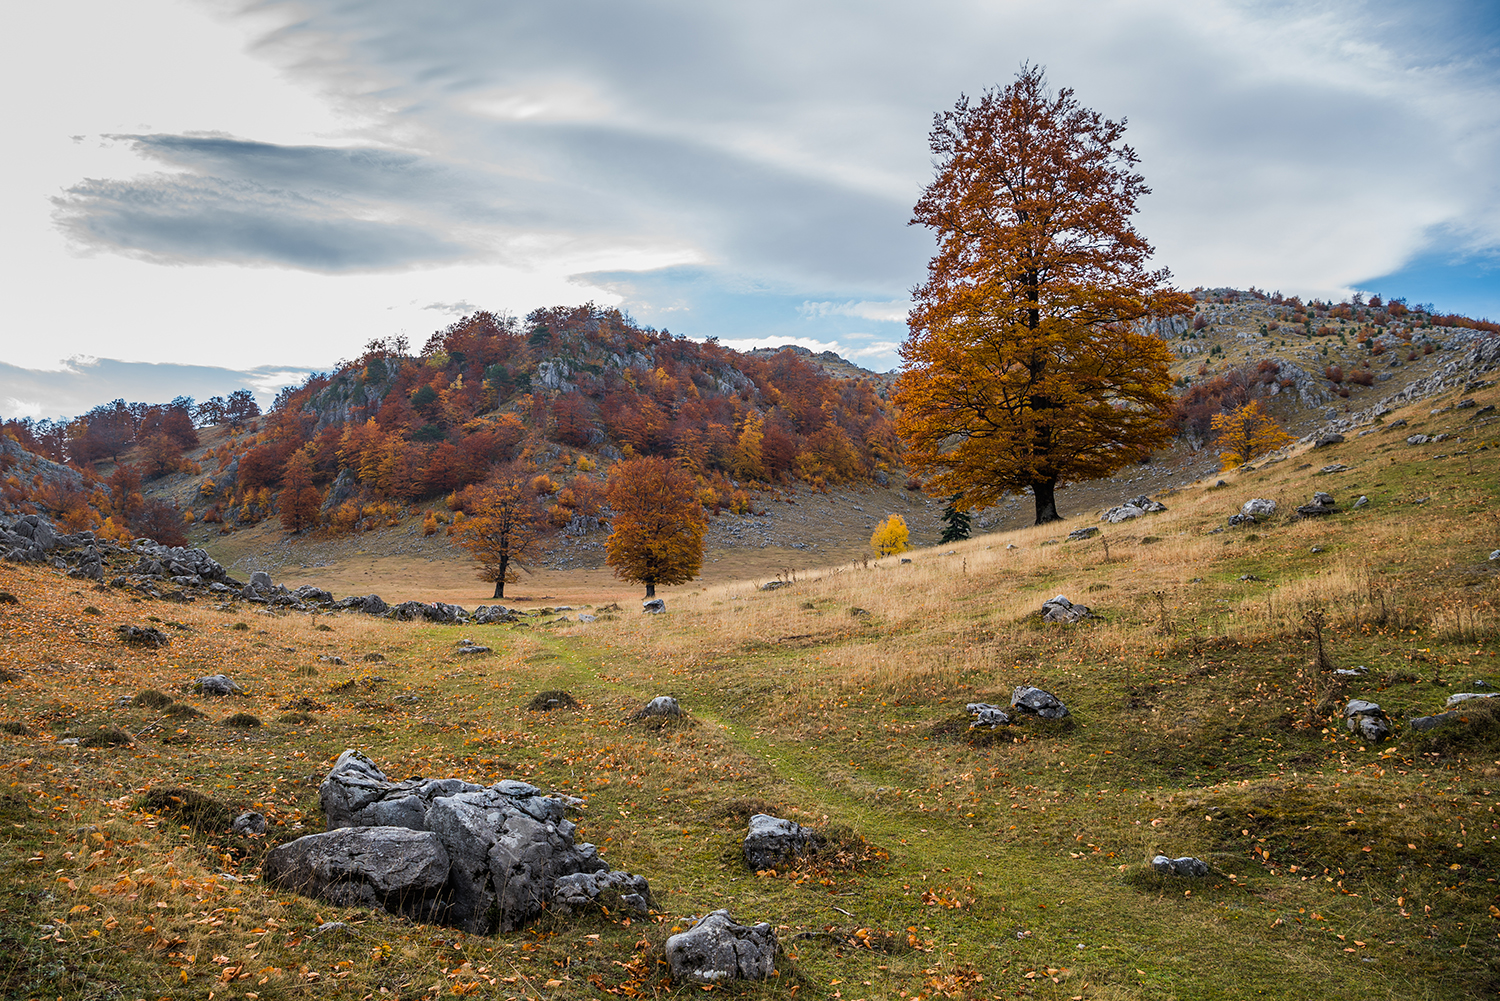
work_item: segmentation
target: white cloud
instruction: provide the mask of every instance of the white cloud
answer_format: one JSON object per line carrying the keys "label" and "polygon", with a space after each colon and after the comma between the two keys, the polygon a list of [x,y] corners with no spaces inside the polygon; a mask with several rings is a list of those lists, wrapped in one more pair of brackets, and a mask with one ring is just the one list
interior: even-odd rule
{"label": "white cloud", "polygon": [[24,418],[28,417],[35,418],[40,418],[44,409],[40,403],[25,401],[12,397],[6,397],[6,416]]}
{"label": "white cloud", "polygon": [[803,302],[798,312],[805,316],[821,317],[834,316],[844,316],[872,320],[904,323],[911,307],[910,300],[891,300],[885,301]]}

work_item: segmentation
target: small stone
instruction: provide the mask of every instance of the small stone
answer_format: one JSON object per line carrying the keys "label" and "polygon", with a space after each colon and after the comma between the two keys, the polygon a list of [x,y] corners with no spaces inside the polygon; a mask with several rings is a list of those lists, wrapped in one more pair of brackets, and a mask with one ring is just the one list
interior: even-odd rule
{"label": "small stone", "polygon": [[1011,707],[1046,719],[1059,719],[1070,715],[1069,711],[1063,703],[1050,693],[1035,687],[1023,685],[1017,687],[1013,693]]}
{"label": "small stone", "polygon": [[1177,876],[1199,878],[1207,876],[1209,872],[1209,867],[1207,863],[1194,857],[1170,858],[1164,855],[1157,855],[1152,860],[1152,866],[1158,873]]}
{"label": "small stone", "polygon": [[662,614],[666,611],[666,607],[664,599],[659,598],[645,599],[642,606],[643,613],[652,614]]}
{"label": "small stone", "polygon": [[804,853],[814,844],[814,833],[792,821],[765,814],[755,814],[749,819],[747,833],[742,846],[742,854],[746,866],[753,871],[762,871],[785,865]]}
{"label": "small stone", "polygon": [[193,687],[203,695],[212,696],[227,696],[239,694],[243,694],[243,689],[227,676],[222,674],[218,674],[197,679]]}
{"label": "small stone", "polygon": [[998,726],[1011,724],[1011,716],[999,707],[986,703],[973,703],[967,705],[966,709],[974,718],[970,725],[970,729],[985,728],[992,729]]}
{"label": "small stone", "polygon": [[1369,498],[1365,495],[1360,495],[1352,505],[1353,509],[1359,509],[1369,504]]}
{"label": "small stone", "polygon": [[245,811],[235,818],[232,825],[232,832],[240,834],[263,834],[267,828],[266,818],[260,813],[253,811]]}
{"label": "small stone", "polygon": [[670,696],[659,696],[654,698],[644,707],[638,711],[637,716],[644,717],[649,716],[680,717],[682,713],[678,700]]}

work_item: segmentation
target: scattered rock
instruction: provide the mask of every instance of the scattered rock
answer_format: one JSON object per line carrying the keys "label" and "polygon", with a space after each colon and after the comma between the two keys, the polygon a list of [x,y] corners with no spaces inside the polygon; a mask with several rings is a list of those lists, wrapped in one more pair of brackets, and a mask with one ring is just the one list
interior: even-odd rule
{"label": "scattered rock", "polygon": [[650,892],[648,882],[644,877],[631,873],[616,871],[578,873],[561,877],[555,881],[550,910],[553,914],[567,916],[574,912],[603,907],[613,910],[629,910],[642,915],[649,910]]}
{"label": "scattered rock", "polygon": [[1348,669],[1337,669],[1333,672],[1335,676],[1346,677],[1363,677],[1367,672],[1367,668],[1361,665],[1354,668]]}
{"label": "scattered rock", "polygon": [[746,866],[754,872],[782,867],[815,846],[814,833],[792,821],[760,813],[750,816],[746,838],[743,843],[743,856]]}
{"label": "scattered rock", "polygon": [[659,696],[652,699],[649,703],[634,714],[635,718],[640,718],[656,716],[661,717],[681,717],[682,713],[679,703],[673,696]]}
{"label": "scattered rock", "polygon": [[1332,496],[1322,491],[1314,492],[1311,502],[1296,509],[1298,514],[1305,517],[1326,515],[1338,513],[1336,501]]}
{"label": "scattered rock", "polygon": [[253,811],[245,811],[235,818],[230,829],[236,834],[264,834],[267,828],[266,818],[260,813]]}
{"label": "scattered rock", "polygon": [[1241,508],[1241,515],[1257,520],[1268,518],[1275,514],[1277,507],[1275,500],[1266,498],[1252,498],[1244,503]]}
{"label": "scattered rock", "polygon": [[1059,719],[1070,715],[1069,711],[1063,703],[1050,693],[1035,687],[1023,685],[1017,687],[1013,693],[1011,707],[1028,714],[1035,715],[1045,719]]}
{"label": "scattered rock", "polygon": [[1358,509],[1370,504],[1369,498],[1365,495],[1360,495],[1352,505],[1353,509]]}
{"label": "scattered rock", "polygon": [[376,652],[371,652],[365,654],[361,659],[365,662],[372,662],[376,663],[385,661],[386,659],[383,654]]}
{"label": "scattered rock", "polygon": [[998,726],[1007,725],[1012,722],[1010,715],[999,707],[986,703],[973,703],[967,705],[966,709],[974,718],[970,725],[970,729],[983,728],[993,729]]}
{"label": "scattered rock", "polygon": [[772,975],[778,944],[774,930],[768,922],[747,926],[737,923],[727,910],[720,909],[707,915],[690,928],[667,939],[665,953],[673,980],[713,984],[735,979],[764,980]]}
{"label": "scattered rock", "polygon": [[1330,474],[1349,470],[1349,467],[1340,463],[1335,463],[1322,467],[1319,471],[1320,474]]}
{"label": "scattered rock", "polygon": [[1319,436],[1314,443],[1314,448],[1326,447],[1343,443],[1345,439],[1344,435],[1336,433],[1329,433]]}
{"label": "scattered rock", "polygon": [[116,627],[116,631],[120,641],[127,644],[151,648],[158,648],[169,644],[170,638],[165,634],[153,627],[146,627],[127,624]]}
{"label": "scattered rock", "polygon": [[1041,617],[1044,622],[1071,623],[1077,622],[1085,618],[1093,617],[1090,608],[1084,605],[1072,603],[1066,596],[1060,594],[1042,604]]}
{"label": "scattered rock", "polygon": [[226,675],[218,674],[197,679],[192,685],[192,690],[207,696],[226,696],[244,694],[243,689]]}
{"label": "scattered rock", "polygon": [[790,586],[792,582],[785,580],[772,580],[760,585],[758,589],[762,591],[773,591],[785,587]]}
{"label": "scattered rock", "polygon": [[1396,420],[1387,425],[1387,429],[1394,429],[1407,426],[1408,422],[1404,417]]}
{"label": "scattered rock", "polygon": [[469,620],[476,624],[496,624],[511,623],[519,621],[520,617],[518,613],[501,605],[489,606],[481,605],[476,608]]}
{"label": "scattered rock", "polygon": [[1433,729],[1449,721],[1461,719],[1461,713],[1454,711],[1449,711],[1430,716],[1411,718],[1407,723],[1408,728],[1417,731],[1425,731]]}
{"label": "scattered rock", "polygon": [[1152,860],[1152,867],[1159,873],[1175,876],[1201,878],[1209,875],[1209,867],[1207,863],[1195,857],[1170,858],[1164,855],[1157,855]]}
{"label": "scattered rock", "polygon": [[1372,743],[1382,742],[1390,736],[1391,732],[1386,714],[1378,704],[1356,699],[1348,702],[1343,713],[1347,729]]}
{"label": "scattered rock", "polygon": [[664,599],[659,598],[645,599],[642,604],[642,609],[643,613],[652,614],[663,614],[666,610]]}
{"label": "scattered rock", "polygon": [[1112,524],[1116,524],[1137,518],[1149,513],[1158,513],[1167,511],[1166,506],[1158,501],[1153,500],[1146,495],[1141,495],[1107,511],[1101,516],[1101,520]]}
{"label": "scattered rock", "polygon": [[489,646],[470,643],[458,646],[455,650],[455,654],[461,656],[474,656],[487,654],[493,652]]}
{"label": "scattered rock", "polygon": [[1491,561],[1500,561],[1500,548],[1491,552],[1487,558]]}
{"label": "scattered rock", "polygon": [[321,655],[317,658],[319,662],[337,665],[345,665],[344,658],[334,655]]}
{"label": "scattered rock", "polygon": [[1096,527],[1092,526],[1088,526],[1071,531],[1067,537],[1069,541],[1081,541],[1091,538],[1100,534],[1100,530]]}
{"label": "scattered rock", "polygon": [[1464,702],[1475,699],[1487,699],[1495,697],[1495,693],[1456,693],[1449,696],[1444,708],[1451,709]]}
{"label": "scattered rock", "polygon": [[1406,441],[1408,445],[1421,445],[1429,443],[1432,439],[1428,436],[1424,434],[1415,434],[1408,437]]}

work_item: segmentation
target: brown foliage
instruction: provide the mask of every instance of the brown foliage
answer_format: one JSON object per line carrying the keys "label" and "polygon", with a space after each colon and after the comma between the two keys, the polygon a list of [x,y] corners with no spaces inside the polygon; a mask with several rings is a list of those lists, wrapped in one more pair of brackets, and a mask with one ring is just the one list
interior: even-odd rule
{"label": "brown foliage", "polygon": [[1007,490],[1033,489],[1038,523],[1058,519],[1053,493],[1058,482],[1106,476],[1170,439],[1169,352],[1163,341],[1133,331],[1136,320],[1187,311],[1190,299],[1166,285],[1168,272],[1147,270],[1151,249],[1130,224],[1137,200],[1149,190],[1133,168],[1138,158],[1123,142],[1124,127],[1080,106],[1069,89],[1049,93],[1041,69],[1027,65],[1010,86],[937,115],[929,138],[938,173],[914,208],[914,220],[935,229],[940,247],[915,298],[897,398],[908,463],[938,494],[960,494],[965,507],[991,503]]}
{"label": "brown foliage", "polygon": [[684,472],[658,457],[644,457],[616,464],[611,470],[607,495],[612,512],[613,531],[606,541],[606,560],[618,577],[646,585],[646,597],[654,596],[656,585],[683,584],[697,576],[702,566],[703,537],[706,529],[693,482]]}
{"label": "brown foliage", "polygon": [[470,505],[471,516],[456,524],[457,541],[468,550],[480,568],[479,579],[495,583],[494,599],[503,599],[504,584],[520,579],[518,570],[536,554],[540,533],[540,515],[533,499],[517,476],[509,476],[480,492]]}

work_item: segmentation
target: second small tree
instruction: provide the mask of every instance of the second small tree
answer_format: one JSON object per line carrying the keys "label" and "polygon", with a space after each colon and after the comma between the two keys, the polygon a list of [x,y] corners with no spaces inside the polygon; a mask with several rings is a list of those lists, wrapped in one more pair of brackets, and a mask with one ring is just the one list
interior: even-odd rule
{"label": "second small tree", "polygon": [[646,598],[654,597],[656,585],[686,584],[701,572],[706,527],[692,481],[685,472],[658,457],[644,457],[618,463],[611,469],[606,496],[613,511],[612,532],[605,543],[606,561],[617,577],[646,585]]}
{"label": "second small tree", "polygon": [[520,579],[518,571],[536,553],[540,530],[540,514],[519,478],[510,478],[487,490],[469,517],[458,527],[459,543],[467,548],[480,567],[480,579],[496,583],[493,599],[503,599],[504,584]]}

